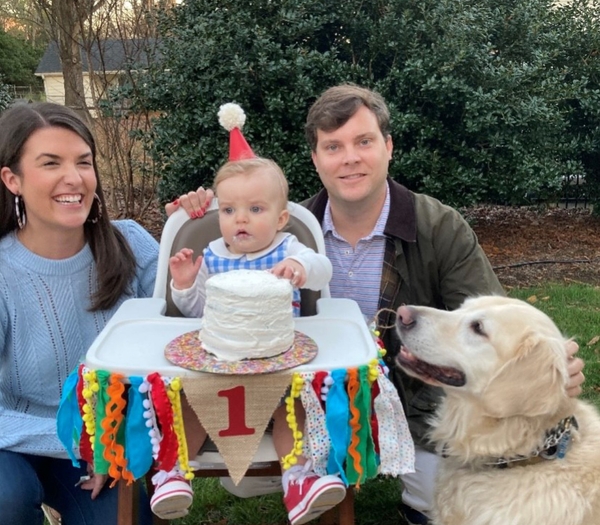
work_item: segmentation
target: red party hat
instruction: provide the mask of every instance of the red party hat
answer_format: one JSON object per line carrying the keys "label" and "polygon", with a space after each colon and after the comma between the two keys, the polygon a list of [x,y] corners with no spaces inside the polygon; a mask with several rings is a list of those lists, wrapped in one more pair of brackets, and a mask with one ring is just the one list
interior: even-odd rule
{"label": "red party hat", "polygon": [[231,161],[253,158],[256,156],[242,134],[241,130],[245,122],[246,116],[243,110],[239,105],[232,103],[228,103],[221,106],[218,113],[219,122],[230,134],[229,159]]}

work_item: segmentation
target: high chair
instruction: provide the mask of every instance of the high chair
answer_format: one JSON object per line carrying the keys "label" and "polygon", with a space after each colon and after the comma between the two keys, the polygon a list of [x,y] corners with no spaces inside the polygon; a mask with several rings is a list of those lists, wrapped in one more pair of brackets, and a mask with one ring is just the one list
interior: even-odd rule
{"label": "high chair", "polygon": [[[221,236],[218,223],[217,203],[215,199],[203,218],[191,220],[185,211],[179,210],[168,219],[163,230],[160,243],[157,274],[153,298],[165,299],[166,303],[164,315],[174,317],[182,316],[172,301],[169,284],[171,279],[168,262],[170,257],[183,247],[192,248],[196,256],[200,254],[209,242]],[[305,208],[295,203],[288,203],[290,218],[284,231],[294,234],[300,242],[325,255],[325,247],[321,227],[315,217]],[[250,466],[245,476],[281,476],[280,465],[270,436],[267,432],[263,438]],[[228,472],[219,453],[208,445],[195,460],[201,466],[194,473],[196,477],[228,477]],[[119,491],[119,525],[135,525],[136,521],[135,503],[136,491],[134,486],[129,486],[122,480],[118,483]],[[319,522],[323,524],[350,525],[354,523],[353,489],[349,486],[345,500],[341,504],[322,515]],[[301,316],[310,316],[317,314],[316,301],[321,297],[330,297],[328,286],[318,292],[307,290],[301,290]],[[149,473],[146,477],[147,485],[151,497],[152,486]],[[169,523],[155,516],[154,525]]]}

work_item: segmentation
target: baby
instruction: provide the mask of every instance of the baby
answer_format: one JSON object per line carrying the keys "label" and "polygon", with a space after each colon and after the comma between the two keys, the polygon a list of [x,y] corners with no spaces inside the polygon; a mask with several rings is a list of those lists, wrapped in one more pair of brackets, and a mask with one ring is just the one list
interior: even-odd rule
{"label": "baby", "polygon": [[[201,255],[194,262],[192,249],[182,249],[169,260],[172,278],[171,287],[173,302],[186,317],[202,317],[205,301],[205,282],[210,275],[237,269],[267,270],[279,277],[289,279],[295,288],[294,305],[295,315],[299,315],[300,308],[298,288],[321,289],[327,285],[332,275],[332,266],[326,256],[317,253],[299,242],[295,236],[281,231],[289,221],[288,203],[288,183],[281,169],[271,160],[255,157],[227,162],[218,172],[214,182],[214,189],[218,198],[219,225],[222,237],[210,243]],[[329,475],[320,477],[310,469],[310,464],[305,457],[299,456],[295,465],[284,471],[282,459],[284,499],[291,525],[297,525],[308,522],[339,503],[345,496],[345,485],[337,476]],[[193,497],[191,486],[181,475],[176,474],[157,484],[151,502],[152,510],[161,517],[172,519],[186,514]],[[283,458],[294,449],[294,436],[286,420],[286,405],[280,405],[273,414],[273,442],[279,458]],[[206,437],[206,432],[190,410],[183,410],[189,451],[199,450]],[[296,400],[295,411],[299,429],[304,429],[304,411],[300,402]]]}

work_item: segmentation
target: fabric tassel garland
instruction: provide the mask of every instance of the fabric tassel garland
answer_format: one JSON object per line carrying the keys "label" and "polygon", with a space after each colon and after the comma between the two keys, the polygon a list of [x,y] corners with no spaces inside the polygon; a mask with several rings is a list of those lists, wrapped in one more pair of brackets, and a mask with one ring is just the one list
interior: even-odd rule
{"label": "fabric tassel garland", "polygon": [[[126,377],[100,370],[91,370],[81,365],[65,381],[57,416],[57,433],[73,464],[79,466],[79,458],[93,464],[96,473],[110,475],[115,481],[122,478],[130,482],[147,474],[155,459],[159,470],[169,472],[179,464],[189,478],[194,476],[188,464],[180,402],[180,384],[178,378],[166,378],[155,372],[146,378],[136,376]],[[373,359],[370,364],[353,369],[296,373],[293,380],[292,397],[286,401],[293,408],[299,397],[306,414],[304,436],[297,428],[294,433],[295,445],[291,456],[304,452],[318,475],[336,474],[347,484],[359,485],[379,474],[396,476],[414,471],[414,447],[400,400],[395,388],[386,376],[381,362]],[[132,384],[126,393],[126,383]]]}

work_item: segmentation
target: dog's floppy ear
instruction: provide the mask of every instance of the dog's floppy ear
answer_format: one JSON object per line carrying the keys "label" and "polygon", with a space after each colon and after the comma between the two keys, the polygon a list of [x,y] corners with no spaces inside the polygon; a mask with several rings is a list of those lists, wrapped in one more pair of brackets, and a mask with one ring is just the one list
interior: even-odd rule
{"label": "dog's floppy ear", "polygon": [[566,393],[567,372],[566,367],[565,341],[536,334],[529,334],[523,340],[516,353],[489,381],[482,394],[482,401],[485,413],[491,417],[500,418],[519,416],[534,417],[555,412]]}

